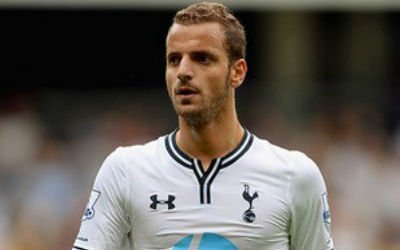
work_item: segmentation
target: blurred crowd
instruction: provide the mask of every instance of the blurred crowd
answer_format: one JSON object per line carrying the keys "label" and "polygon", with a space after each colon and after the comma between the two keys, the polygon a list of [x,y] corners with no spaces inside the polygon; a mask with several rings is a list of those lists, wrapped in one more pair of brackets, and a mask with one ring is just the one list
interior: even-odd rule
{"label": "blurred crowd", "polygon": [[[9,95],[1,101],[0,110],[0,250],[17,250],[70,249],[78,230],[83,210],[88,198],[97,170],[106,156],[117,146],[141,143],[154,139],[175,129],[177,122],[165,92],[144,90],[132,95],[127,90],[120,92],[97,91],[85,93],[71,92],[20,94]],[[297,123],[277,112],[273,112],[259,104],[257,116],[245,111],[249,107],[245,100],[240,112],[244,125],[256,135],[284,147],[303,151],[316,161],[324,175],[329,192],[330,207],[333,221],[332,232],[337,250],[391,250],[400,249],[400,129],[387,133],[381,113],[355,104],[344,105],[333,113],[323,112],[312,114],[304,121]]]}

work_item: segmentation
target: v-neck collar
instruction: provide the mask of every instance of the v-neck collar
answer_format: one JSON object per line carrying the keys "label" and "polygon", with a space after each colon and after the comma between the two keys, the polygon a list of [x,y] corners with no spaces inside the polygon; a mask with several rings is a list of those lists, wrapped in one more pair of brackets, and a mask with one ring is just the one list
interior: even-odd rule
{"label": "v-neck collar", "polygon": [[[230,152],[224,156],[213,159],[211,163],[209,168],[206,172],[214,165],[218,165],[221,169],[231,165],[247,152],[251,145],[253,141],[253,135],[249,131],[245,129],[245,132],[239,144]],[[166,147],[168,152],[174,160],[184,167],[192,169],[198,165],[202,174],[204,174],[204,171],[199,160],[191,157],[182,151],[178,146],[176,142],[176,136],[178,129],[166,136],[165,141]],[[219,164],[215,164],[216,161]]]}
{"label": "v-neck collar", "polygon": [[212,184],[218,173],[221,169],[227,167],[231,165],[235,162],[247,152],[252,144],[254,136],[246,130],[240,143],[230,152],[224,156],[213,159],[205,172],[200,160],[191,157],[184,153],[178,146],[176,142],[176,135],[178,130],[176,130],[165,137],[165,142],[166,148],[171,157],[180,165],[193,171],[199,185],[199,200],[200,204],[212,204],[212,194],[211,190]]}

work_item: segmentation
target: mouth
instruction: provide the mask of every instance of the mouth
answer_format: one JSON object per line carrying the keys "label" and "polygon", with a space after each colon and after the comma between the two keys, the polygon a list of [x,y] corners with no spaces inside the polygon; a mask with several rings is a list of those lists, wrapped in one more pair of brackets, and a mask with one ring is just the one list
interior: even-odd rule
{"label": "mouth", "polygon": [[191,87],[179,87],[175,89],[175,94],[181,96],[188,96],[198,94],[199,92],[195,89]]}

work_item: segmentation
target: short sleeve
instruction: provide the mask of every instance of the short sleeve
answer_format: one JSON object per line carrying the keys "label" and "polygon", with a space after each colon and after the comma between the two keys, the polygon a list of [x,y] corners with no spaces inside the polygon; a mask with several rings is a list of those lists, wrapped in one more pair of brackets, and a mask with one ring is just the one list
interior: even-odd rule
{"label": "short sleeve", "polygon": [[123,168],[121,150],[117,149],[106,158],[98,173],[92,190],[90,196],[89,201],[85,209],[78,235],[74,243],[73,249],[102,250],[118,250],[123,248],[127,241],[127,236],[130,230],[129,218],[126,209],[126,174]]}
{"label": "short sleeve", "polygon": [[290,184],[289,195],[291,202],[290,247],[291,250],[330,250],[334,249],[333,242],[330,233],[330,227],[331,221],[328,203],[326,186],[321,173],[316,164],[310,159],[302,153],[296,152],[293,167],[293,173]]}

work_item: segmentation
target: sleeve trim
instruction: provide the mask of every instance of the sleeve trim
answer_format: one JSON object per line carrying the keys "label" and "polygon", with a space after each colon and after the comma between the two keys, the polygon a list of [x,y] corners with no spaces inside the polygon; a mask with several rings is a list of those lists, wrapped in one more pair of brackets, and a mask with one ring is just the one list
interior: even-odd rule
{"label": "sleeve trim", "polygon": [[82,250],[90,250],[86,248],[82,248],[77,246],[73,246],[73,249]]}

